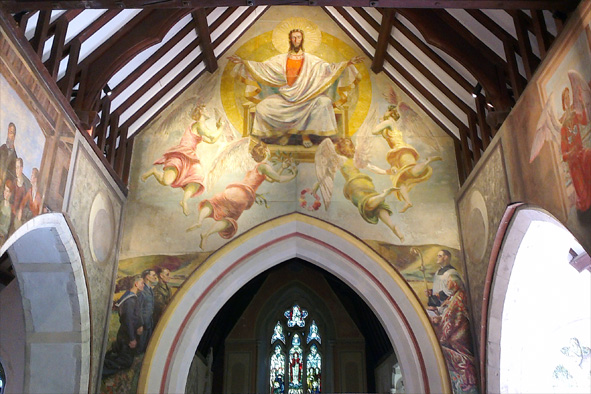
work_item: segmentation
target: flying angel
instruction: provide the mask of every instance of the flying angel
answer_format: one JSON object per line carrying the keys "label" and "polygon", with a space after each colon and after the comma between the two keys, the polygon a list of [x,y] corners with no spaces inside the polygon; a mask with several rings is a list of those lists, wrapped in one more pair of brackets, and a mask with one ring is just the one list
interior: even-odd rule
{"label": "flying angel", "polygon": [[277,172],[269,161],[270,151],[265,143],[259,142],[251,148],[251,137],[246,137],[231,143],[223,149],[215,160],[207,177],[207,184],[210,190],[220,177],[229,171],[245,173],[244,177],[241,181],[228,184],[222,192],[216,194],[212,197],[201,201],[198,206],[199,212],[197,223],[186,230],[190,231],[201,227],[206,219],[211,218],[214,222],[207,230],[201,233],[200,249],[204,249],[207,238],[211,235],[217,233],[224,239],[230,239],[235,235],[238,229],[238,219],[244,211],[250,209],[257,199],[257,190],[264,181],[271,183],[284,183],[293,180],[298,174],[296,164],[287,158],[281,162],[281,168]]}
{"label": "flying angel", "polygon": [[436,152],[440,152],[441,148],[439,141],[434,132],[410,106],[404,102],[400,101],[396,92],[391,85],[388,91],[384,96],[390,105],[388,110],[392,112],[392,118],[401,133],[405,134],[414,133],[422,137],[422,140],[432,148]]}
{"label": "flying angel", "polygon": [[591,113],[591,83],[587,83],[581,75],[575,70],[569,70],[568,75],[572,90],[572,103],[571,99],[571,91],[570,87],[565,87],[561,97],[563,113],[558,119],[554,110],[554,91],[548,97],[536,126],[536,130],[530,154],[530,163],[536,159],[545,143],[549,142],[560,146],[563,161],[567,163],[576,195],[576,208],[580,211],[587,211],[591,206],[591,149],[584,146],[582,137],[583,127],[588,125],[589,117]]}
{"label": "flying angel", "polygon": [[389,173],[393,186],[399,189],[396,193],[397,200],[404,202],[404,207],[398,212],[402,213],[413,206],[409,195],[410,191],[415,185],[428,180],[432,176],[433,170],[430,164],[435,161],[441,161],[442,157],[438,155],[430,156],[421,161],[418,151],[404,140],[403,131],[407,132],[411,130],[425,130],[428,136],[427,140],[435,151],[439,151],[440,147],[433,133],[413,110],[404,103],[397,104],[398,100],[394,89],[390,86],[388,100],[391,104],[379,123],[373,128],[372,134],[383,136],[390,148],[386,155],[386,159],[390,166]]}
{"label": "flying angel", "polygon": [[[226,143],[236,138],[227,121],[219,110],[214,109],[215,119],[211,117],[205,105],[198,103],[190,113],[191,123],[186,129],[178,145],[167,150],[162,157],[154,162],[154,166],[142,175],[141,180],[145,182],[152,175],[161,185],[183,189],[183,196],[180,204],[185,215],[189,215],[188,200],[203,193],[205,189],[204,184],[204,172],[201,161],[197,152],[197,146],[202,142],[209,144],[215,144],[223,134]],[[162,122],[161,126],[168,130],[176,124],[183,121],[187,117],[182,114],[188,112],[188,105],[194,99],[192,98],[185,101]],[[162,165],[162,171],[157,167]]]}
{"label": "flying angel", "polygon": [[[372,178],[368,175],[361,172],[360,169],[367,169],[379,175],[387,175],[386,171],[369,163],[367,147],[361,146],[357,151],[351,139],[347,138],[340,138],[334,143],[328,138],[320,143],[315,154],[315,161],[317,181],[313,189],[315,193],[319,188],[326,209],[328,209],[331,201],[336,173],[339,169],[345,180],[343,191],[345,197],[355,205],[363,219],[368,223],[375,224],[380,220],[389,227],[392,232],[403,242],[404,236],[393,222],[391,218],[392,211],[385,202],[386,197],[398,189],[394,187],[386,189],[379,194],[376,190]],[[357,140],[360,145],[372,140],[361,136]]]}

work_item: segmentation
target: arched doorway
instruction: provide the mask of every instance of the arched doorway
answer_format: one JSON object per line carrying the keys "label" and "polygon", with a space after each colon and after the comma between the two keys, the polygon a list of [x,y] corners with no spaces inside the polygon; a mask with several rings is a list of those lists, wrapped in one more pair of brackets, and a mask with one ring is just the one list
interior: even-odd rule
{"label": "arched doorway", "polygon": [[260,273],[291,258],[300,258],[333,274],[357,292],[380,319],[394,347],[400,363],[407,391],[429,393],[450,392],[449,378],[439,344],[424,310],[414,294],[401,275],[364,243],[345,232],[327,223],[299,214],[292,214],[265,223],[231,242],[211,256],[185,283],[167,309],[146,353],[138,387],[139,392],[184,392],[188,371],[199,342],[213,317],[229,298],[245,284]]}
{"label": "arched doorway", "polygon": [[[0,348],[11,350],[0,355],[5,367],[7,390],[11,392],[52,392],[85,393],[89,391],[90,359],[90,320],[87,288],[80,254],[70,227],[62,214],[54,213],[38,216],[27,222],[14,233],[0,249],[0,256],[8,255],[16,275],[17,282],[14,288],[10,283],[4,291],[14,290],[12,297],[20,298],[22,307],[16,312],[21,318],[20,328],[12,331],[10,336],[0,336],[0,341],[13,341],[8,348],[4,344]],[[1,324],[12,324],[8,319]]]}
{"label": "arched doorway", "polygon": [[576,353],[589,347],[591,296],[591,274],[586,268],[580,272],[570,264],[575,254],[582,255],[586,253],[568,230],[554,218],[542,210],[522,205],[515,210],[505,232],[498,236],[504,239],[496,265],[489,303],[486,357],[486,392],[588,392],[591,388],[589,377],[589,357],[577,359]]}

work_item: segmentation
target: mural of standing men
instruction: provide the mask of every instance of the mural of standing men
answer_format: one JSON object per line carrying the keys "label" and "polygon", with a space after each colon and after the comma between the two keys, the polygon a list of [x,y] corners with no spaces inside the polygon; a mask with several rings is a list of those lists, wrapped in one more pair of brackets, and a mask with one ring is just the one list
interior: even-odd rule
{"label": "mural of standing men", "polygon": [[149,269],[142,272],[141,276],[145,284],[144,288],[138,295],[141,305],[141,310],[140,312],[143,325],[143,332],[140,338],[138,349],[138,353],[143,353],[146,349],[149,340],[153,331],[154,325],[154,320],[153,318],[155,301],[154,296],[153,288],[158,281],[155,271],[151,269]]}
{"label": "mural of standing men", "polygon": [[24,176],[23,169],[23,158],[16,158],[16,176],[14,184],[14,190],[12,206],[12,210],[14,219],[11,233],[15,231],[22,225],[22,221],[18,217],[18,213],[20,209],[20,206],[24,198],[31,186],[30,181]]}
{"label": "mural of standing men", "polygon": [[3,200],[0,204],[0,244],[4,243],[8,237],[13,218],[11,203],[14,190],[14,183],[10,179],[6,179],[3,191]]}
{"label": "mural of standing men", "polygon": [[154,296],[154,312],[153,316],[154,324],[156,324],[160,318],[171,297],[171,290],[168,284],[170,280],[170,269],[157,267],[154,271],[155,271],[158,277],[158,283],[154,286],[153,290]]}
{"label": "mural of standing men", "polygon": [[23,223],[35,216],[39,215],[42,211],[42,203],[43,199],[38,189],[39,168],[33,168],[31,176],[31,188],[27,191],[20,204],[18,214],[18,220]]}
{"label": "mural of standing men", "polygon": [[109,376],[120,370],[131,368],[139,341],[143,331],[141,317],[141,303],[138,299],[138,293],[144,289],[144,280],[140,277],[126,277],[124,285],[127,290],[115,305],[119,313],[120,325],[115,342],[105,356],[103,371],[103,376]]}
{"label": "mural of standing men", "polygon": [[16,160],[18,156],[15,149],[16,127],[14,123],[10,122],[8,126],[8,131],[7,136],[6,143],[0,146],[0,181],[4,186],[6,179],[14,179],[16,172]]}

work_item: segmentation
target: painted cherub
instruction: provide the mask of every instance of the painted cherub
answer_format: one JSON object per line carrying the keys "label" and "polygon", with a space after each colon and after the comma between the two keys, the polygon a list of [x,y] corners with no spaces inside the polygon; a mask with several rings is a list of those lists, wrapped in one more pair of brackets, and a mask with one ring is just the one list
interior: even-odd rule
{"label": "painted cherub", "polygon": [[251,138],[247,137],[229,144],[217,157],[208,175],[207,184],[212,187],[218,178],[225,173],[232,170],[246,173],[241,181],[228,184],[224,191],[200,202],[198,207],[199,211],[198,222],[186,231],[201,227],[204,221],[210,217],[215,222],[205,231],[201,233],[200,249],[204,249],[205,243],[210,235],[217,233],[224,239],[230,239],[235,235],[238,229],[238,219],[244,211],[250,209],[257,199],[257,190],[262,183],[266,181],[270,183],[284,183],[292,180],[298,175],[297,167],[288,159],[282,161],[280,170],[276,171],[268,160],[270,156],[270,151],[265,143],[259,142],[249,151]]}
{"label": "painted cherub", "polygon": [[372,135],[381,135],[386,141],[391,149],[386,154],[386,159],[390,166],[389,175],[390,173],[393,186],[400,189],[395,193],[399,201],[403,201],[404,205],[400,212],[404,212],[413,206],[409,193],[414,186],[429,179],[432,175],[433,171],[430,165],[432,161],[441,161],[442,157],[438,155],[430,156],[421,161],[418,151],[404,140],[403,132],[416,132],[424,135],[424,140],[434,151],[439,152],[441,148],[435,136],[428,126],[423,122],[415,111],[403,102],[399,103],[395,90],[391,87],[386,97],[391,104],[379,123],[372,130]]}
{"label": "painted cherub", "polygon": [[[200,104],[195,107],[191,114],[192,122],[186,129],[178,145],[167,150],[163,156],[154,162],[154,167],[144,173],[141,178],[144,182],[152,175],[161,185],[183,189],[183,196],[180,204],[185,215],[189,215],[188,199],[203,194],[205,189],[204,182],[204,172],[201,161],[197,152],[197,146],[202,142],[209,144],[215,144],[223,133],[229,127],[220,112],[215,109],[216,117],[215,121],[208,115],[205,105]],[[157,166],[162,166],[163,170],[159,170]]]}
{"label": "painted cherub", "polygon": [[530,154],[530,164],[538,156],[545,142],[553,143],[560,147],[563,161],[567,163],[576,195],[576,208],[580,211],[587,211],[591,206],[591,149],[583,146],[582,128],[588,124],[591,113],[591,82],[587,83],[581,75],[575,70],[569,70],[568,75],[572,89],[572,101],[570,87],[564,87],[561,99],[563,113],[559,119],[554,112],[554,91],[548,97],[536,126],[536,132]]}
{"label": "painted cherub", "polygon": [[379,175],[387,175],[386,171],[369,163],[366,149],[357,149],[350,138],[340,138],[334,143],[329,139],[324,139],[319,146],[315,155],[316,173],[318,180],[314,187],[314,192],[320,188],[325,207],[328,210],[331,200],[336,172],[340,171],[346,181],[343,190],[344,196],[357,207],[360,214],[365,221],[372,224],[377,224],[380,220],[403,242],[404,236],[393,222],[391,218],[392,211],[385,201],[386,197],[399,189],[395,187],[388,188],[381,192],[377,192],[372,179],[369,175],[363,173],[359,170],[365,168]]}

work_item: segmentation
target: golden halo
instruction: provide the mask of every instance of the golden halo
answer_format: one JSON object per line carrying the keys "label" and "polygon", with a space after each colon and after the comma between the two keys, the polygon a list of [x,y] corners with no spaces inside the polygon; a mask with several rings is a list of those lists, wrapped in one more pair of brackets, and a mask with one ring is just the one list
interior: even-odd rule
{"label": "golden halo", "polygon": [[312,52],[320,45],[322,38],[321,32],[318,26],[310,20],[300,17],[292,17],[284,20],[277,25],[273,31],[272,36],[272,41],[275,48],[281,53],[286,53],[289,49],[289,32],[294,29],[301,29],[304,33],[304,48],[306,52]]}

